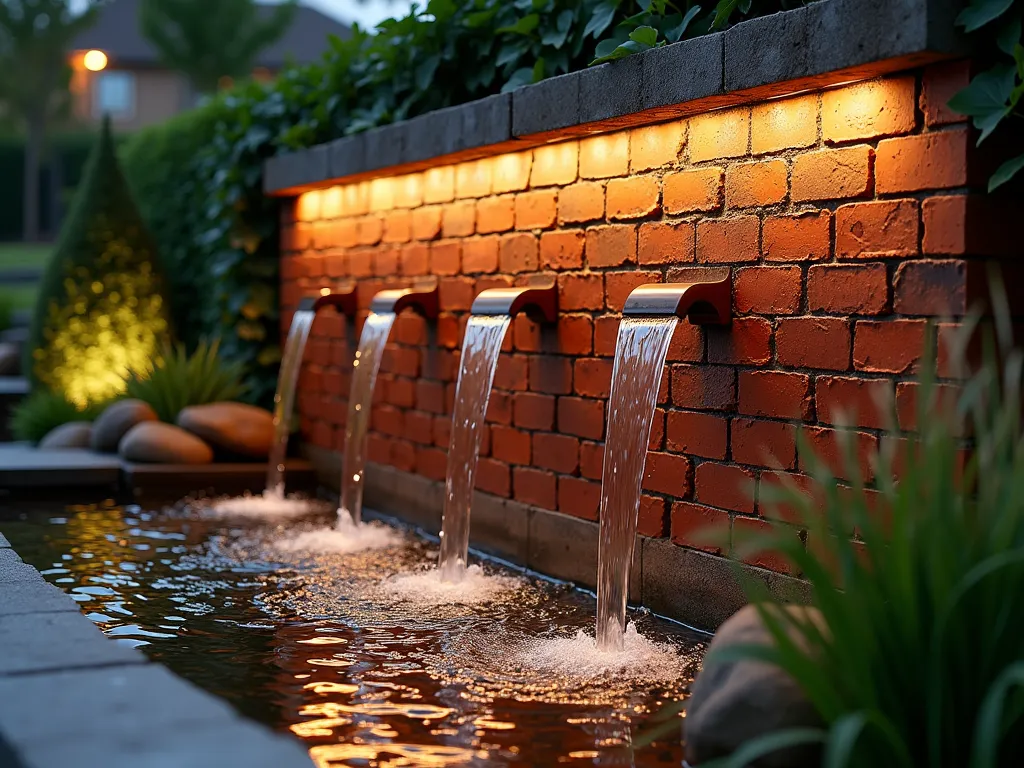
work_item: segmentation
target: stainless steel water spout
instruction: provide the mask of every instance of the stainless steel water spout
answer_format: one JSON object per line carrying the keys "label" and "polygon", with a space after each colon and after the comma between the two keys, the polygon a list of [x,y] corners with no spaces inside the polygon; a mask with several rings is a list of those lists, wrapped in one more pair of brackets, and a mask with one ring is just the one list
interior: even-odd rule
{"label": "stainless steel water spout", "polygon": [[678,272],[679,281],[661,284],[645,284],[634,289],[629,295],[624,306],[623,315],[657,316],[675,315],[681,318],[686,317],[694,324],[706,324],[725,325],[731,321],[732,293],[732,274],[730,268],[688,268]]}
{"label": "stainless steel water spout", "polygon": [[557,317],[558,294],[554,278],[541,278],[525,286],[506,287],[487,289],[478,294],[471,307],[471,315],[503,315],[514,316],[522,312],[537,316],[545,322],[554,323]]}
{"label": "stainless steel water spout", "polygon": [[374,294],[370,308],[372,312],[379,314],[391,312],[397,314],[407,308],[411,308],[428,320],[433,320],[437,318],[439,311],[438,281],[434,279],[420,282],[411,287],[396,289],[387,289]]}
{"label": "stainless steel water spout", "polygon": [[315,297],[306,297],[300,302],[299,311],[311,311],[315,313],[325,307],[332,307],[340,314],[351,316],[357,312],[357,299],[356,286],[353,282],[340,287],[336,292],[326,288],[322,290],[320,295]]}

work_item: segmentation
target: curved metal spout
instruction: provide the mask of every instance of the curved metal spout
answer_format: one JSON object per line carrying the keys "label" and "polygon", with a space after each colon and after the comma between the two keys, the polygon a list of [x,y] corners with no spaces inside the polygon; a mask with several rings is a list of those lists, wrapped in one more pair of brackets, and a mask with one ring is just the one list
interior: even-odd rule
{"label": "curved metal spout", "polygon": [[346,285],[335,291],[328,289],[322,289],[320,296],[303,298],[299,306],[299,311],[311,311],[315,313],[326,307],[333,307],[338,313],[351,316],[357,312],[357,296],[355,283]]}
{"label": "curved metal spout", "polygon": [[671,315],[688,318],[693,324],[729,324],[731,317],[732,295],[732,274],[730,268],[695,268],[681,271],[678,276],[683,280],[670,283],[640,285],[629,294],[623,310],[624,315],[660,316]]}
{"label": "curved metal spout", "polygon": [[530,314],[537,314],[546,322],[552,323],[556,321],[558,298],[556,285],[554,279],[548,279],[525,286],[508,287],[487,289],[478,294],[471,307],[471,315],[507,315],[511,317],[524,311]]}
{"label": "curved metal spout", "polygon": [[430,281],[422,282],[408,288],[388,289],[376,293],[371,300],[370,310],[376,314],[393,313],[397,314],[407,308],[411,308],[427,319],[432,320],[437,318],[439,309],[438,283],[435,279]]}

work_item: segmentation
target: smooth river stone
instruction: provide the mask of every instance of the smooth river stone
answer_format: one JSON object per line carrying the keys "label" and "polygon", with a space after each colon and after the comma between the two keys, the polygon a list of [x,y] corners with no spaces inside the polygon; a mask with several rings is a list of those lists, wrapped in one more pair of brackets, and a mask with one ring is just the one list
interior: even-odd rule
{"label": "smooth river stone", "polygon": [[158,421],[158,416],[151,406],[139,399],[125,399],[113,403],[103,411],[93,424],[91,446],[95,451],[112,453],[118,451],[121,440],[134,426],[141,423]]}
{"label": "smooth river stone", "polygon": [[191,464],[207,464],[213,461],[213,451],[202,439],[176,426],[160,422],[144,422],[133,426],[122,439],[119,448],[120,456],[129,461],[143,463]]}
{"label": "smooth river stone", "polygon": [[66,423],[55,428],[46,434],[40,441],[38,445],[39,449],[81,448],[89,448],[91,443],[92,429],[92,423],[87,421],[77,421]]}
{"label": "smooth river stone", "polygon": [[246,404],[230,402],[219,402],[203,405],[186,407],[178,415],[177,424],[217,448],[251,458],[267,458],[274,441],[273,415],[266,410]]}

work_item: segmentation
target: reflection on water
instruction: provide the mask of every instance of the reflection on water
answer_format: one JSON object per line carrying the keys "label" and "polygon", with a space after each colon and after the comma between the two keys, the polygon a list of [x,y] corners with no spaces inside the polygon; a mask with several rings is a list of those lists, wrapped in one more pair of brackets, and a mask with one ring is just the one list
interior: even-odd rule
{"label": "reflection on water", "polygon": [[506,576],[490,599],[479,603],[438,602],[426,605],[386,587],[401,573],[419,570],[438,556],[433,546],[407,535],[396,548],[351,554],[283,552],[271,544],[295,526],[319,522],[224,521],[111,507],[27,515],[15,522],[0,520],[0,527],[21,555],[76,598],[84,613],[116,641],[138,646],[151,657],[229,702],[244,714],[304,739],[316,766],[579,765],[681,765],[681,745],[672,738],[634,751],[631,745],[655,708],[683,698],[703,648],[701,639],[639,611],[632,617],[640,631],[634,651],[655,653],[643,665],[593,664],[592,635],[594,599],[570,588],[483,565],[487,576]]}

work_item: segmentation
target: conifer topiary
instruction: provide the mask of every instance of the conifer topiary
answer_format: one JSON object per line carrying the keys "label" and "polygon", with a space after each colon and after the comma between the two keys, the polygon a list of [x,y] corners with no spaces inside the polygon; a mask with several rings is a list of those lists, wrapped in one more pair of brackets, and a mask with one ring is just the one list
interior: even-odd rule
{"label": "conifer topiary", "polygon": [[80,407],[123,393],[128,372],[148,367],[164,345],[170,341],[169,303],[164,295],[165,283],[154,243],[145,226],[121,170],[113,146],[109,119],[105,119],[99,140],[93,148],[54,253],[42,278],[29,339],[27,369],[32,383],[63,394]]}

